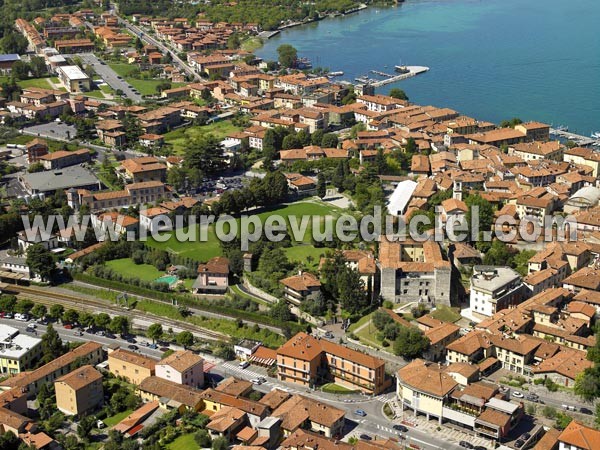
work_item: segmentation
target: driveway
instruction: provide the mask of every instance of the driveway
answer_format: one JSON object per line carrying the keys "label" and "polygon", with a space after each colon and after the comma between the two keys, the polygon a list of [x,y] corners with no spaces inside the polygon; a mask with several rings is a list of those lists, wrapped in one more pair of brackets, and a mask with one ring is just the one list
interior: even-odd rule
{"label": "driveway", "polygon": [[138,93],[134,92],[132,87],[124,80],[120,78],[118,74],[107,64],[102,64],[100,60],[93,54],[89,53],[80,53],[76,55],[81,59],[83,63],[92,66],[95,72],[109,85],[116,91],[119,89],[123,92],[126,97],[129,98],[135,102],[142,102],[142,96]]}

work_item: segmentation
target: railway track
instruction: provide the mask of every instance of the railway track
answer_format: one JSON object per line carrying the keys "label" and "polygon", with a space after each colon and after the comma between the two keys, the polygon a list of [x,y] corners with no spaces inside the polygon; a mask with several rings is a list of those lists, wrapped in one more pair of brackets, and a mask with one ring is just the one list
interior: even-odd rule
{"label": "railway track", "polygon": [[171,327],[191,332],[205,339],[215,341],[228,341],[230,337],[224,334],[182,321],[167,318],[150,313],[142,313],[138,312],[133,309],[128,310],[107,302],[87,297],[83,298],[78,296],[54,292],[39,288],[11,285],[5,291],[13,293],[19,297],[28,299],[34,302],[50,306],[57,304],[80,311],[96,312],[100,311],[115,315],[122,315],[134,319],[159,323],[165,327]]}

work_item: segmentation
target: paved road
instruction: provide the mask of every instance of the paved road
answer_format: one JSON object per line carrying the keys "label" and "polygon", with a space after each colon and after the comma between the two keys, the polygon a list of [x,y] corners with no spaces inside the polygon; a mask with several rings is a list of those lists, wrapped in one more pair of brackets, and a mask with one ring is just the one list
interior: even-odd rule
{"label": "paved road", "polygon": [[120,78],[118,74],[107,64],[102,64],[100,60],[92,53],[78,53],[77,56],[81,59],[83,63],[92,66],[95,72],[108,84],[112,87],[115,91],[119,89],[129,98],[135,102],[141,102],[143,99],[139,93],[134,92],[132,87],[124,80]]}
{"label": "paved road", "polygon": [[[93,341],[102,344],[105,348],[112,344],[117,344],[126,349],[130,343],[119,338],[112,339],[105,337],[90,334],[86,333],[82,336],[76,336],[74,330],[68,330],[60,325],[52,324],[64,342],[82,342]],[[156,358],[160,358],[163,352],[158,349],[152,349],[145,346],[144,343],[149,341],[142,337],[137,339],[138,352],[146,356]],[[8,325],[18,329],[22,334],[30,334],[25,330],[29,322],[18,321],[14,319],[0,319],[0,324]],[[41,338],[46,331],[46,326],[37,323],[37,337]]]}
{"label": "paved road", "polygon": [[135,35],[140,37],[141,40],[157,47],[164,54],[171,54],[174,64],[176,65],[188,75],[193,76],[197,80],[201,80],[201,78],[187,63],[177,56],[177,54],[160,41],[147,34],[144,30],[139,27],[134,25],[122,17],[118,16],[119,24],[126,28]]}
{"label": "paved road", "polygon": [[[21,133],[23,134],[64,142],[71,142],[76,139],[76,130],[74,126],[53,122],[37,125],[21,129]],[[112,152],[112,149],[105,147],[93,144],[83,140],[78,141],[82,147],[90,148],[96,150],[98,153],[98,159],[101,160],[101,157],[107,152]],[[130,151],[118,151],[127,159],[134,158],[142,155],[142,153]],[[67,135],[67,130],[70,133]]]}

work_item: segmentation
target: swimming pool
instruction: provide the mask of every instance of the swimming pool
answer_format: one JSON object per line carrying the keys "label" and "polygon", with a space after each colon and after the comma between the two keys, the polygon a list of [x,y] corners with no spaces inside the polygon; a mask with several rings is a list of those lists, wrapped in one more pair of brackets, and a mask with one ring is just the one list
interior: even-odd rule
{"label": "swimming pool", "polygon": [[178,277],[173,275],[166,275],[158,278],[154,280],[154,282],[159,283],[165,283],[169,285],[171,285],[177,282],[178,281]]}

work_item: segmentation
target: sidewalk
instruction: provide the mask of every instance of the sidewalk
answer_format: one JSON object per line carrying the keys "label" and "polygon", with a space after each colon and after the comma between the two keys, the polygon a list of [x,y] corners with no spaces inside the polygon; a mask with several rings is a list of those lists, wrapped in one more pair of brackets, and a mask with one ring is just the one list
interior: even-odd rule
{"label": "sidewalk", "polygon": [[410,428],[414,428],[448,442],[457,444],[461,441],[467,441],[476,446],[482,446],[486,448],[493,448],[493,442],[477,435],[475,432],[471,432],[449,423],[444,423],[443,425],[439,425],[438,421],[434,419],[428,421],[425,417],[419,415],[415,417],[411,411],[406,410],[393,421],[396,423],[400,423],[404,424]]}

